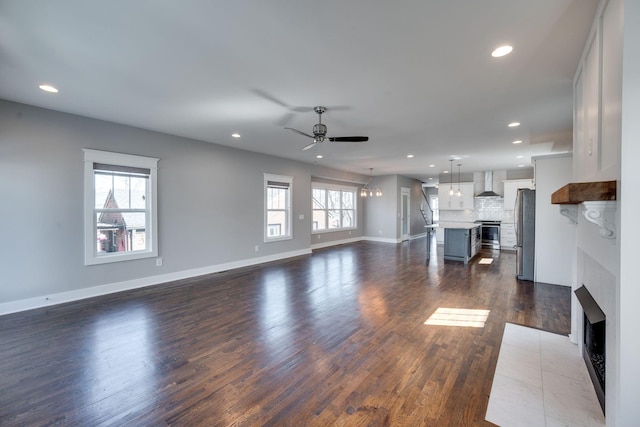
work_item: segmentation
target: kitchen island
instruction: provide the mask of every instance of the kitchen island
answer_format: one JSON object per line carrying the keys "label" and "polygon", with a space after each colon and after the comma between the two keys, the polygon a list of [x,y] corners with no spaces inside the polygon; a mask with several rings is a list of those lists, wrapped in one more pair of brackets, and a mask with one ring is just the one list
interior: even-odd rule
{"label": "kitchen island", "polygon": [[445,233],[444,238],[444,260],[461,261],[466,264],[477,254],[481,246],[480,235],[480,224],[476,223],[460,222],[440,222],[437,224],[430,225],[431,228],[443,228]]}

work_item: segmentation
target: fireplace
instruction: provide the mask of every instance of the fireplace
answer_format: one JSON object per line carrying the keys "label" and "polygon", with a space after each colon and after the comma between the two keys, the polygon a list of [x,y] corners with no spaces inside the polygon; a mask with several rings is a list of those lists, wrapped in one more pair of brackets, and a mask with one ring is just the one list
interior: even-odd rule
{"label": "fireplace", "polygon": [[583,344],[583,357],[585,361],[600,404],[604,413],[605,407],[605,396],[606,348],[606,316],[584,285],[575,291],[575,293],[584,311]]}

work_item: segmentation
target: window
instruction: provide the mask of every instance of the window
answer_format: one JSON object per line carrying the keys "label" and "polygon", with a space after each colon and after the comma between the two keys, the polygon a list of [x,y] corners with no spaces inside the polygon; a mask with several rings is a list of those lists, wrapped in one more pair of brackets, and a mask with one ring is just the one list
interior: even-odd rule
{"label": "window", "polygon": [[291,239],[291,197],[292,177],[269,174],[264,173],[265,197],[265,234],[264,241],[266,242]]}
{"label": "window", "polygon": [[356,228],[356,188],[344,186],[314,182],[312,186],[312,209],[313,213],[312,228],[312,232],[322,232]]}
{"label": "window", "polygon": [[85,265],[90,265],[152,257],[157,256],[157,228],[156,203],[157,159],[88,149],[84,149],[85,193]]}
{"label": "window", "polygon": [[433,214],[433,222],[438,222],[439,220],[439,202],[438,195],[430,195],[429,198],[431,207]]}

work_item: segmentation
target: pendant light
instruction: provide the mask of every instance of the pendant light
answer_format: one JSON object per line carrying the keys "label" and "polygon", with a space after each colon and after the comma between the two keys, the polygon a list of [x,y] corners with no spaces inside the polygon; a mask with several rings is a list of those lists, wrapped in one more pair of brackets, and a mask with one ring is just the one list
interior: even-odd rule
{"label": "pendant light", "polygon": [[460,170],[461,164],[457,164],[458,168],[458,187],[457,196],[461,197],[462,195],[460,184]]}
{"label": "pendant light", "polygon": [[450,179],[450,187],[449,194],[450,196],[454,195],[454,191],[452,185],[453,181],[452,168],[453,163],[453,159],[451,159],[450,162],[450,175],[449,173]]}

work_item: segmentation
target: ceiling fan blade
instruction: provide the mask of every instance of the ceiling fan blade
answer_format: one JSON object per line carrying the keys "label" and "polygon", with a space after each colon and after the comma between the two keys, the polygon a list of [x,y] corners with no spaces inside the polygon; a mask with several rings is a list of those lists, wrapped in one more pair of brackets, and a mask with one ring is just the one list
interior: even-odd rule
{"label": "ceiling fan blade", "polygon": [[368,141],[369,138],[365,136],[352,136],[348,137],[329,137],[328,139],[333,142],[364,142]]}
{"label": "ceiling fan blade", "polygon": [[316,144],[315,140],[314,142],[302,148],[301,150],[306,150],[310,149],[316,145]]}
{"label": "ceiling fan blade", "polygon": [[293,113],[287,113],[276,123],[278,127],[283,127],[289,124],[294,117],[296,115]]}
{"label": "ceiling fan blade", "polygon": [[335,105],[333,106],[326,106],[327,111],[332,111],[330,112],[337,111],[347,111],[352,109],[352,107],[351,106],[343,105]]}
{"label": "ceiling fan blade", "polygon": [[291,128],[286,127],[283,129],[289,130],[302,135],[310,138],[314,138],[314,136],[308,134],[298,130]]}
{"label": "ceiling fan blade", "polygon": [[277,105],[287,108],[289,108],[289,105],[270,94],[262,90],[258,89],[251,89],[252,92],[261,97]]}
{"label": "ceiling fan blade", "polygon": [[296,107],[289,107],[289,110],[293,112],[299,113],[308,112],[314,111],[314,107],[298,106]]}

